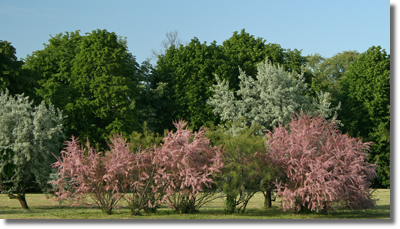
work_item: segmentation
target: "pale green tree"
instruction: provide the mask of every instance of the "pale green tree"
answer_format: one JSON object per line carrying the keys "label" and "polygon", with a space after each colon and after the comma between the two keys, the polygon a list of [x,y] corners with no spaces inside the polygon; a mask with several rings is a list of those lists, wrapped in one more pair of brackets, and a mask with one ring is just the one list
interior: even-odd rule
{"label": "pale green tree", "polygon": [[44,101],[37,106],[32,106],[33,102],[22,94],[18,94],[14,96],[10,95],[8,89],[4,92],[0,92],[0,189],[1,193],[6,194],[12,199],[18,199],[24,209],[29,209],[24,195],[28,189],[34,187],[39,187],[44,190],[49,187],[47,183],[49,181],[51,172],[51,164],[56,161],[54,156],[59,154],[64,139],[63,128],[63,123],[64,117],[61,111],[55,109],[53,105],[46,105]]}
{"label": "pale green tree", "polygon": [[214,107],[213,113],[218,116],[224,121],[235,121],[242,119],[246,121],[246,126],[257,125],[264,129],[271,129],[280,123],[284,125],[288,124],[295,113],[306,112],[316,115],[320,115],[325,118],[336,119],[337,113],[341,106],[331,108],[328,99],[329,94],[323,92],[317,93],[317,97],[310,97],[305,95],[308,90],[303,73],[285,71],[280,65],[274,66],[268,59],[257,65],[257,76],[254,78],[241,71],[239,77],[240,81],[239,85],[240,89],[235,92],[229,89],[229,82],[223,80],[221,81],[217,75],[216,78],[218,83],[210,88],[214,93],[213,97],[208,100],[208,104]]}
{"label": "pale green tree", "polygon": [[361,55],[356,51],[343,51],[329,58],[324,58],[318,53],[307,56],[307,64],[305,72],[311,75],[311,83],[310,87],[314,93],[310,93],[315,95],[315,93],[320,91],[329,92],[330,96],[329,100],[334,104],[338,104],[341,91],[341,87],[340,87],[342,79],[350,64],[354,62]]}

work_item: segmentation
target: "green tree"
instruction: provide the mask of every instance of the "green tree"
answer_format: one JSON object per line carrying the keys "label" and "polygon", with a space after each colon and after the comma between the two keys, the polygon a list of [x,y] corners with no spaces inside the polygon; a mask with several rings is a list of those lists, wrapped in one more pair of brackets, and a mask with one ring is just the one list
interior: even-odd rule
{"label": "green tree", "polygon": [[282,66],[285,71],[295,71],[300,74],[302,66],[305,66],[306,62],[306,58],[301,55],[301,51],[297,50],[284,49],[278,44],[268,43],[261,37],[256,38],[245,31],[243,28],[239,34],[236,30],[230,38],[224,41],[221,47],[225,61],[224,66],[220,66],[223,70],[223,75],[219,75],[220,78],[229,80],[229,85],[231,89],[239,90],[239,79],[237,76],[240,74],[239,67],[248,75],[254,77],[257,75],[257,64],[268,58],[273,64]]}
{"label": "green tree", "polygon": [[54,155],[58,155],[64,139],[63,128],[63,122],[64,118],[61,111],[55,109],[53,105],[46,106],[43,101],[37,106],[33,106],[32,102],[22,95],[11,96],[6,88],[6,91],[0,93],[0,150],[1,154],[0,161],[0,192],[7,194],[12,199],[18,199],[24,209],[29,209],[24,195],[28,189],[37,185],[45,191],[49,187],[47,183],[50,180],[51,168],[50,164],[56,161]]}
{"label": "green tree", "polygon": [[177,29],[176,31],[175,29],[174,31],[166,32],[166,39],[163,40],[161,45],[163,49],[163,50],[158,51],[154,49],[152,51],[152,59],[153,59],[157,60],[159,56],[164,54],[167,49],[174,45],[175,47],[179,47],[181,44],[185,46],[186,44],[187,46],[187,42],[184,42],[179,38]]}
{"label": "green tree", "polygon": [[19,70],[22,66],[23,65],[22,61],[18,61],[16,55],[15,57],[16,51],[16,49],[12,46],[10,42],[0,40],[0,64],[1,62],[0,69],[0,90],[4,90],[10,86],[11,84],[10,80],[13,80],[19,74]]}
{"label": "green tree", "polygon": [[230,90],[237,90],[239,87],[239,67],[243,69],[249,76],[255,77],[257,70],[257,64],[267,57],[275,64],[280,64],[285,70],[300,72],[303,65],[304,67],[307,59],[301,56],[299,50],[287,50],[282,48],[277,44],[266,44],[262,38],[255,38],[243,29],[240,33],[234,32],[232,37],[223,42],[223,45],[217,45],[215,41],[208,45],[195,38],[186,46],[180,45],[179,47],[172,45],[166,51],[164,55],[160,55],[156,67],[156,72],[153,76],[152,88],[155,89],[157,83],[161,82],[168,83],[168,91],[171,93],[169,99],[174,105],[169,106],[172,118],[180,118],[185,120],[189,120],[189,124],[197,129],[201,126],[211,123],[216,124],[220,122],[219,118],[213,115],[211,106],[206,102],[213,94],[209,87],[216,83],[214,76],[212,75],[217,74],[220,78],[228,81]]}
{"label": "green tree", "polygon": [[80,50],[80,44],[82,40],[82,36],[80,36],[79,31],[68,33],[67,31],[64,35],[61,33],[49,39],[49,44],[44,44],[44,49],[33,52],[32,55],[28,55],[24,67],[25,69],[29,69],[35,72],[39,77],[39,83],[41,87],[38,89],[37,94],[43,98],[47,103],[51,103],[58,108],[65,110],[66,105],[76,99],[79,95],[78,91],[72,86],[72,74],[73,60]]}
{"label": "green tree", "polygon": [[329,101],[336,105],[339,103],[339,98],[341,90],[340,87],[340,83],[346,71],[350,64],[356,60],[361,54],[356,51],[342,51],[344,52],[338,53],[330,58],[324,58],[317,53],[312,55],[307,56],[307,67],[305,72],[312,74],[311,84],[311,88],[314,93],[322,91],[329,92],[331,96]]}
{"label": "green tree", "polygon": [[343,131],[354,137],[360,137],[365,141],[371,141],[375,143],[371,147],[370,163],[374,163],[378,159],[378,177],[373,186],[390,188],[390,56],[379,46],[372,46],[349,66],[341,82],[341,100],[343,103],[343,109],[341,115],[344,124]]}
{"label": "green tree", "polygon": [[[226,211],[231,214],[237,212],[244,212],[249,201],[258,191],[267,191],[270,196],[271,194],[265,184],[274,180],[272,167],[265,163],[261,155],[265,155],[266,151],[265,139],[264,136],[255,134],[260,127],[254,126],[245,128],[235,135],[223,127],[208,130],[207,135],[210,139],[213,145],[223,147],[222,158],[224,165],[220,173],[213,175],[217,190],[222,192],[225,197],[225,201]],[[240,123],[235,124],[240,126]],[[231,124],[229,121],[227,125]]]}
{"label": "green tree", "polygon": [[16,49],[12,46],[10,42],[0,40],[0,90],[8,89],[10,94],[13,95],[25,93],[23,94],[30,97],[30,98],[35,100],[35,104],[39,104],[39,99],[35,93],[35,88],[38,88],[37,77],[32,72],[26,69],[22,69],[23,61],[17,59],[16,54]]}
{"label": "green tree", "polygon": [[[138,123],[142,124],[146,123],[146,127],[150,133],[151,132],[161,134],[163,133],[165,129],[170,129],[174,128],[172,122],[171,122],[174,118],[171,113],[172,113],[172,109],[173,101],[171,98],[172,93],[168,83],[162,82],[154,83],[156,84],[152,85],[154,77],[157,73],[154,67],[150,64],[150,60],[145,60],[141,65],[139,71],[140,84],[139,87],[139,94],[136,99],[136,109],[138,113]],[[167,123],[172,123],[168,125]]]}
{"label": "green tree", "polygon": [[137,75],[138,66],[132,54],[128,52],[126,41],[114,33],[110,33],[105,30],[95,30],[85,36],[80,36],[79,31],[58,35],[51,38],[43,50],[37,51],[27,58],[26,67],[40,74],[40,82],[41,87],[38,93],[48,103],[52,103],[58,108],[63,109],[67,117],[66,128],[67,137],[72,135],[85,139],[88,135],[92,143],[96,144],[100,147],[106,147],[106,141],[112,132],[130,134],[134,130],[139,129],[136,121],[135,102],[138,92],[139,79]]}
{"label": "green tree", "polygon": [[[217,71],[218,67],[222,62],[221,51],[218,45],[214,42],[209,45],[202,43],[195,37],[187,46],[180,45],[180,47],[171,46],[164,55],[161,55],[156,66],[157,72],[154,76],[153,85],[160,82],[167,83],[168,87],[166,89],[172,93],[168,101],[172,103],[169,110],[174,119],[179,119],[190,120],[189,125],[194,126],[197,130],[201,126],[208,122],[215,122],[217,118],[212,115],[212,108],[206,104],[206,100],[211,96],[211,92],[208,88],[214,83],[214,79],[213,74]],[[170,122],[173,120],[167,120]]]}
{"label": "green tree", "polygon": [[307,65],[305,69],[305,72],[307,72],[312,75],[310,88],[311,88],[313,92],[326,91],[327,91],[329,87],[329,83],[327,78],[325,74],[324,73],[324,69],[322,65],[322,64],[325,60],[326,59],[319,54],[317,53],[310,55],[307,56]]}

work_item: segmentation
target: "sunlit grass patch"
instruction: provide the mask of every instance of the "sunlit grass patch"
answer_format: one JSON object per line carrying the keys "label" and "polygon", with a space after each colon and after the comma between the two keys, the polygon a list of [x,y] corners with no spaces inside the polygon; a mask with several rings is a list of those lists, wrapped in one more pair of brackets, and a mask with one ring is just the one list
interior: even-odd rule
{"label": "sunlit grass patch", "polygon": [[60,204],[56,201],[52,202],[52,199],[46,199],[44,194],[27,194],[26,197],[30,210],[26,210],[22,209],[18,201],[9,199],[6,194],[0,194],[0,218],[5,219],[390,219],[390,189],[379,189],[374,194],[374,198],[378,199],[376,209],[354,211],[344,210],[340,210],[326,214],[316,213],[294,213],[291,211],[283,211],[279,200],[273,202],[272,208],[263,208],[264,198],[261,193],[257,193],[250,201],[244,213],[226,214],[224,208],[224,199],[217,199],[203,206],[197,214],[178,214],[166,205],[162,205],[156,213],[147,213],[141,212],[141,216],[132,216],[125,203],[122,201],[118,203],[119,209],[114,209],[112,215],[108,215],[102,212],[99,208],[95,207],[89,208],[85,206],[77,206],[71,207],[65,202]]}

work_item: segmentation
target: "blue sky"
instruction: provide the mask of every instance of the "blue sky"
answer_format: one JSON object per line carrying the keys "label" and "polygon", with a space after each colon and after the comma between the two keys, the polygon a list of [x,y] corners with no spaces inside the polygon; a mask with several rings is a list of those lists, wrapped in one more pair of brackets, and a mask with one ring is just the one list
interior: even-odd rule
{"label": "blue sky", "polygon": [[49,1],[41,0],[34,1],[28,0],[0,0],[0,19],[1,23],[0,40],[8,40],[17,50],[17,57],[22,58],[36,50],[43,49],[43,43],[47,43],[51,35],[79,30],[84,34],[96,29],[105,29],[127,38],[129,50],[137,59],[139,63],[150,57],[152,49],[159,50],[166,32],[177,30],[181,39],[188,42],[194,37],[198,37],[200,41],[210,43],[215,40],[219,44],[231,37],[234,31],[240,31],[244,28],[247,32],[256,37],[261,37],[269,43],[276,43],[286,48],[302,50],[303,55],[318,53],[325,57],[330,57],[339,52],[350,50],[355,50],[363,52],[373,45],[379,45],[390,54],[390,1],[374,0],[279,0],[245,0],[240,1],[232,0],[200,0],[195,1],[187,0],[183,1],[173,0],[164,1],[160,0],[70,0],[66,1],[54,0]]}

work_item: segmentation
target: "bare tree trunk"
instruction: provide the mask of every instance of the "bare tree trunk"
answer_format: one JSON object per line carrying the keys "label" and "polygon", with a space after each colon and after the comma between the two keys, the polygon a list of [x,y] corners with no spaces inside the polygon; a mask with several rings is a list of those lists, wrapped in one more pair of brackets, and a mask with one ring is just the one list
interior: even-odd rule
{"label": "bare tree trunk", "polygon": [[23,195],[19,194],[16,195],[10,194],[7,195],[11,198],[9,199],[17,199],[20,203],[23,209],[29,209],[29,208],[27,204],[25,197],[25,194],[21,194]]}
{"label": "bare tree trunk", "polygon": [[271,194],[271,190],[266,190],[265,192],[261,192],[263,193],[265,198],[264,201],[264,207],[269,208],[271,208],[272,204]]}

